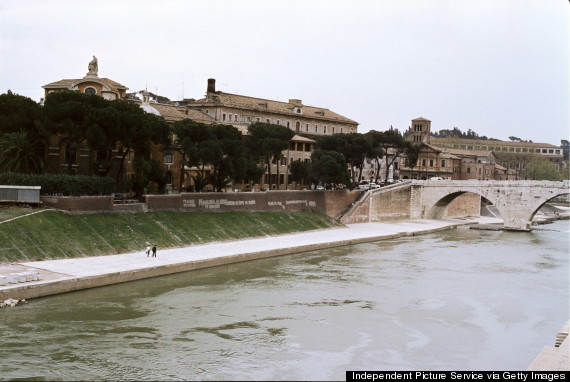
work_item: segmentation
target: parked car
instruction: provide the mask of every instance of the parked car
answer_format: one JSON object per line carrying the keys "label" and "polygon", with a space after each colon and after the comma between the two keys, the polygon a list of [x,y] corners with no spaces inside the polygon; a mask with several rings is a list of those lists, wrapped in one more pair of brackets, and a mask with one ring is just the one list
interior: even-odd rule
{"label": "parked car", "polygon": [[365,190],[376,189],[381,187],[381,186],[375,183],[367,183],[365,184],[360,184],[358,187],[358,189]]}
{"label": "parked car", "polygon": [[441,177],[432,177],[428,180],[445,180]]}

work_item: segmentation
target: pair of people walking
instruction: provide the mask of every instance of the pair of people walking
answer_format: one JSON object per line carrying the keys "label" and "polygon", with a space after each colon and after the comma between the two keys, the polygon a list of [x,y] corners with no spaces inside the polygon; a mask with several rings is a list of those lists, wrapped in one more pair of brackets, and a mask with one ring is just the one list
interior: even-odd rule
{"label": "pair of people walking", "polygon": [[[151,246],[148,242],[147,245],[146,251],[147,257],[156,257],[156,253],[157,249],[156,245],[152,245],[152,248]],[[150,256],[151,254],[152,252],[152,256]]]}

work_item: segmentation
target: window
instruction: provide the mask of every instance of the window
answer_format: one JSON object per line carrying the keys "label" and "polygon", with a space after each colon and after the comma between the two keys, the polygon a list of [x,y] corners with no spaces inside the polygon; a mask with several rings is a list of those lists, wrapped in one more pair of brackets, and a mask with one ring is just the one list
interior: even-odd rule
{"label": "window", "polygon": [[256,122],[260,122],[260,118],[258,116],[256,119]]}
{"label": "window", "polygon": [[92,87],[88,87],[83,91],[87,94],[91,94],[92,95],[97,93],[96,89]]}
{"label": "window", "polygon": [[266,119],[266,123],[270,123],[270,120],[268,119]]}
{"label": "window", "polygon": [[430,167],[433,167],[434,162],[433,159],[430,159]]}
{"label": "window", "polygon": [[167,164],[172,164],[173,162],[173,154],[169,153],[166,153],[164,156],[164,163]]}
{"label": "window", "polygon": [[223,113],[222,116],[222,121],[225,121],[226,119],[226,113]]}
{"label": "window", "polygon": [[315,132],[318,132],[318,124],[315,124]]}
{"label": "window", "polygon": [[426,165],[426,159],[422,159],[422,166],[425,167]]}
{"label": "window", "polygon": [[288,120],[286,123],[286,127],[289,128],[290,128],[290,123]]}
{"label": "window", "polygon": [[236,113],[234,116],[234,121],[237,122],[238,120],[238,116]]}
{"label": "window", "polygon": [[323,129],[324,134],[328,133],[327,132],[327,126],[325,125]]}
{"label": "window", "polygon": [[471,168],[468,167],[467,169],[467,173],[470,173],[471,172]]}
{"label": "window", "polygon": [[301,113],[301,109],[297,108],[296,111],[299,115]]}
{"label": "window", "polygon": [[287,164],[287,159],[286,157],[282,157],[281,160],[281,164],[282,166],[286,166]]}
{"label": "window", "polygon": [[306,132],[310,131],[309,130],[309,125],[307,122],[305,129]]}
{"label": "window", "polygon": [[276,123],[278,125],[280,125],[280,120],[277,120]]}
{"label": "window", "polygon": [[172,173],[171,171],[167,171],[166,174],[166,183],[168,184],[172,184]]}
{"label": "window", "polygon": [[442,160],[441,162],[441,166],[444,167],[445,167],[446,163],[445,160]]}

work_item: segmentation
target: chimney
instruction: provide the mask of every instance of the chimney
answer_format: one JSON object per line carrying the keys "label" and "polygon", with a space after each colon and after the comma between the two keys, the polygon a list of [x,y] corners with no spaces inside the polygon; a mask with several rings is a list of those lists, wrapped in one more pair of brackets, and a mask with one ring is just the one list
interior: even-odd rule
{"label": "chimney", "polygon": [[215,93],[215,79],[211,78],[209,79],[208,80],[207,93]]}
{"label": "chimney", "polygon": [[291,104],[298,105],[302,105],[302,100],[298,99],[289,99],[289,103]]}

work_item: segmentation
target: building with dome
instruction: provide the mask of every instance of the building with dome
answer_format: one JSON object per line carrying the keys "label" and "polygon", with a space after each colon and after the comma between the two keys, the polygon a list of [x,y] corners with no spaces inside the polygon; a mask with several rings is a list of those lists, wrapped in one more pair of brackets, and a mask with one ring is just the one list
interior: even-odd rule
{"label": "building with dome", "polygon": [[[309,161],[315,145],[312,137],[340,133],[351,133],[357,131],[358,123],[328,109],[304,105],[300,99],[294,99],[284,102],[227,93],[215,90],[215,79],[209,79],[205,97],[201,99],[185,99],[181,101],[171,101],[163,97],[153,96],[146,90],[127,94],[127,87],[111,79],[99,77],[98,59],[94,56],[88,65],[88,72],[81,78],[59,80],[42,86],[46,96],[53,92],[68,90],[97,95],[109,100],[120,99],[139,104],[142,109],[148,113],[163,117],[169,124],[186,119],[207,124],[229,124],[239,129],[243,134],[247,134],[247,127],[253,122],[262,122],[286,126],[298,133],[291,140],[290,148],[284,152],[284,160],[273,164],[272,177],[279,173],[279,184],[286,188],[289,184],[289,164],[296,160]],[[47,153],[47,170],[51,172],[65,171],[69,169],[78,174],[95,175],[92,164],[98,154],[86,147],[77,151],[75,156],[69,154],[64,140],[53,139]],[[173,144],[168,145],[153,145],[151,159],[157,160],[166,171],[167,181],[166,191],[180,191],[191,185],[191,176],[196,169],[183,167],[179,149]],[[133,160],[136,153],[130,154],[125,165],[125,181],[134,178]],[[267,188],[269,183],[275,183],[275,178],[271,182],[266,174],[258,188]]]}
{"label": "building with dome", "polygon": [[120,99],[125,99],[126,95],[127,87],[117,82],[107,78],[98,78],[98,63],[97,59],[94,55],[92,60],[88,66],[88,72],[83,78],[75,79],[64,79],[41,86],[45,91],[45,96],[50,93],[55,91],[68,90],[76,91],[88,94],[95,94],[109,100]]}

